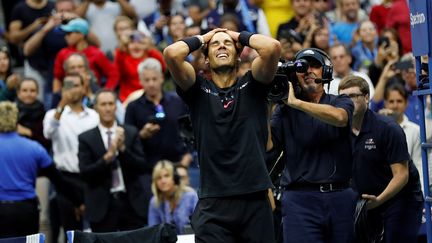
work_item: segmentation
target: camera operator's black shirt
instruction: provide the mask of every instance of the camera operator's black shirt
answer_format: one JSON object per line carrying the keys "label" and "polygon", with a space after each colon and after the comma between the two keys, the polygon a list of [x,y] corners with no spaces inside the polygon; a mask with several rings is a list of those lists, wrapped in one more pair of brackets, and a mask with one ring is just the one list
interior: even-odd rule
{"label": "camera operator's black shirt", "polygon": [[302,111],[290,107],[284,104],[278,106],[274,112],[271,120],[272,130],[272,139],[275,147],[283,150],[286,163],[281,184],[285,186],[290,184],[319,183],[348,183],[351,178],[352,172],[352,155],[350,143],[350,138],[352,115],[354,108],[353,104],[350,98],[345,95],[337,96],[324,93],[319,102],[321,104],[328,104],[338,108],[343,108],[348,114],[349,119],[347,127],[337,127],[321,121]]}
{"label": "camera operator's black shirt", "polygon": [[353,169],[353,188],[361,194],[368,194],[377,196],[382,193],[389,183],[393,176],[390,166],[395,163],[399,163],[403,161],[409,161],[409,178],[408,182],[400,192],[394,197],[408,197],[414,200],[422,200],[418,171],[411,161],[407,147],[405,135],[403,129],[393,120],[387,117],[378,114],[368,109],[365,114],[360,132],[358,136],[352,135],[352,144],[354,160]]}
{"label": "camera operator's black shirt", "polygon": [[199,198],[233,196],[266,190],[272,187],[265,164],[265,150],[268,136],[267,125],[267,96],[270,86],[262,84],[253,79],[250,70],[231,87],[227,89],[220,89],[211,81],[197,75],[195,84],[185,92],[177,87],[177,92],[185,101],[189,105],[199,159],[201,187],[199,193]]}

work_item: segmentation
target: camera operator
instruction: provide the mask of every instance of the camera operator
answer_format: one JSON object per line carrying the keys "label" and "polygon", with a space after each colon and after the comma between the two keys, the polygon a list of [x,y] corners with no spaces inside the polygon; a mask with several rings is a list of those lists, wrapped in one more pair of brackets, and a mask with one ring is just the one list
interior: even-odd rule
{"label": "camera operator", "polygon": [[353,236],[353,216],[355,209],[355,201],[356,195],[350,187],[352,156],[349,140],[352,115],[354,107],[352,102],[348,96],[335,96],[324,92],[323,83],[331,81],[333,69],[330,59],[326,53],[321,50],[313,48],[307,48],[298,52],[295,57],[295,62],[307,61],[309,67],[302,73],[297,72],[292,73],[289,84],[289,93],[283,104],[277,106],[272,116],[271,123],[273,149],[283,150],[284,154],[285,165],[281,183],[284,189],[282,196],[282,213],[284,242],[331,242],[335,243],[351,241]]}

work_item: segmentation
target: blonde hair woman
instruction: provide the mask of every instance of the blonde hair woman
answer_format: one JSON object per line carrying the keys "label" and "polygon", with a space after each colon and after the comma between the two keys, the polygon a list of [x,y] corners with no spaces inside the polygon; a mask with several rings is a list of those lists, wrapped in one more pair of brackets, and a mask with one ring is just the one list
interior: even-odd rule
{"label": "blonde hair woman", "polygon": [[185,226],[190,225],[190,218],[192,215],[198,200],[196,192],[191,188],[180,183],[180,178],[176,172],[174,166],[170,161],[162,160],[157,163],[153,169],[151,190],[152,188],[153,196],[150,201],[148,219],[149,226],[165,223],[175,224],[178,235],[179,234],[183,234]]}

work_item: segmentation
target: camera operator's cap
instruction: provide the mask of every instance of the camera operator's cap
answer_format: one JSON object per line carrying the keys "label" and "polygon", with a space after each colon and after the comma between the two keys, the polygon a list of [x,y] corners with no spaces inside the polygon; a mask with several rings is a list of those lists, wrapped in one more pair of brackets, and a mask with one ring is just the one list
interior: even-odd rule
{"label": "camera operator's cap", "polygon": [[322,55],[322,54],[315,50],[311,49],[306,49],[304,50],[303,50],[299,53],[296,56],[296,60],[303,59],[307,60],[308,59],[312,58],[318,61],[321,65],[322,66],[329,66],[332,64],[330,63],[326,63],[330,61]]}
{"label": "camera operator's cap", "polygon": [[66,24],[61,26],[60,28],[64,31],[68,33],[73,32],[77,32],[87,35],[89,30],[89,26],[87,21],[81,18],[76,18],[71,20]]}

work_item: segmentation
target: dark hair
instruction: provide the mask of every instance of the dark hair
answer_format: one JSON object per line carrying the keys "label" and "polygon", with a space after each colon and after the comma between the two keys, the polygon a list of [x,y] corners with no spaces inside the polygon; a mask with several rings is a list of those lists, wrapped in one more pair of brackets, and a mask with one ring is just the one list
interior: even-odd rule
{"label": "dark hair", "polygon": [[67,79],[65,78],[68,77],[78,77],[80,80],[81,85],[84,85],[84,79],[79,73],[75,73],[76,72],[72,73],[69,73],[64,76],[63,80]]}
{"label": "dark hair", "polygon": [[389,96],[391,91],[396,91],[403,97],[405,101],[408,99],[408,93],[404,86],[401,84],[396,82],[389,85],[385,88],[384,97],[385,100],[387,100]]}
{"label": "dark hair", "polygon": [[35,79],[31,77],[26,77],[21,80],[19,82],[17,86],[17,91],[21,89],[22,84],[27,81],[33,82],[35,84],[37,92],[38,90],[39,92],[39,85]]}
{"label": "dark hair", "polygon": [[[201,50],[206,58],[207,56],[208,58],[208,53],[209,49],[208,44],[207,42],[202,48]],[[240,56],[241,53],[243,49],[242,48],[238,48],[236,44],[235,47],[238,57],[239,56]],[[233,39],[233,41],[235,45],[235,41]]]}
{"label": "dark hair", "polygon": [[359,87],[361,93],[365,95],[370,95],[369,86],[366,80],[358,76],[350,75],[345,77],[340,81],[340,83],[338,89],[338,91],[353,87]]}
{"label": "dark hair", "polygon": [[95,93],[94,100],[94,105],[96,105],[98,101],[99,96],[103,93],[111,93],[113,95],[115,102],[117,99],[117,95],[114,91],[109,89],[103,88],[104,89],[100,89]]}
{"label": "dark hair", "polygon": [[234,31],[239,31],[240,29],[240,23],[239,19],[235,14],[229,13],[225,13],[221,18],[219,22],[219,26],[221,26],[227,22],[231,22],[235,24],[237,26],[237,30]]}
{"label": "dark hair", "polygon": [[[312,34],[311,45],[312,48],[317,48],[322,49],[322,48],[318,46],[315,39],[319,32],[325,29],[327,29],[329,33],[328,32],[329,38],[330,40],[330,30],[324,26],[319,26],[319,28],[315,29]],[[328,42],[327,43],[327,48],[326,46],[327,51],[329,50],[330,46]]]}
{"label": "dark hair", "polygon": [[383,32],[388,32],[392,33],[392,35],[396,38],[397,46],[398,44],[399,53],[398,53],[400,58],[401,57],[403,56],[403,48],[400,36],[396,29],[392,28],[388,28],[386,27],[381,30],[380,36],[383,36]]}
{"label": "dark hair", "polygon": [[12,73],[12,58],[11,54],[9,50],[6,46],[1,46],[0,48],[0,52],[3,53],[5,53],[9,61],[9,65],[7,70],[6,71],[6,77],[10,76]]}

